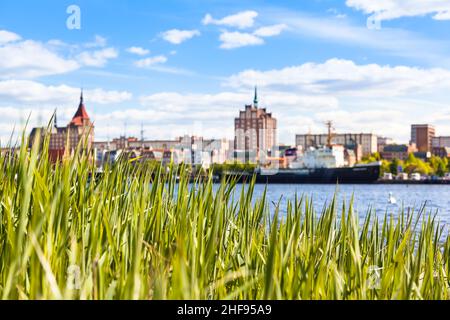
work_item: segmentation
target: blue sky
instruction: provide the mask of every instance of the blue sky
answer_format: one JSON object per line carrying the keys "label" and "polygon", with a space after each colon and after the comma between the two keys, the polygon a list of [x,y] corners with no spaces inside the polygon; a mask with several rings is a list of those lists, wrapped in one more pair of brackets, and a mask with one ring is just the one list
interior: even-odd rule
{"label": "blue sky", "polygon": [[[221,1],[204,0],[134,1],[21,1],[1,0],[0,5],[0,113],[0,136],[3,144],[14,127],[19,128],[31,113],[30,125],[43,124],[57,107],[60,124],[65,124],[75,111],[79,97],[79,88],[84,87],[87,110],[95,122],[97,139],[113,138],[125,132],[138,137],[142,125],[147,139],[173,138],[185,134],[200,134],[209,137],[233,137],[233,119],[244,105],[251,102],[254,84],[259,87],[261,105],[270,110],[279,121],[279,141],[292,144],[296,133],[324,131],[323,121],[332,118],[338,131],[371,132],[407,143],[411,123],[428,122],[435,124],[439,135],[450,135],[450,0],[399,0]],[[80,30],[69,30],[65,24],[69,16],[66,11],[71,4],[80,7]]]}

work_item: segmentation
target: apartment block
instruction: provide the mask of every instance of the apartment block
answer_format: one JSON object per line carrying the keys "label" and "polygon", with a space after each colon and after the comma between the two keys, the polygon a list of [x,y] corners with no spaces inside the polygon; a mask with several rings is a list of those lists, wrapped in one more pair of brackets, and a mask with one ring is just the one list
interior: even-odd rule
{"label": "apartment block", "polygon": [[411,127],[411,143],[416,145],[419,152],[432,152],[432,141],[435,136],[435,130],[434,126],[427,124],[413,124]]}

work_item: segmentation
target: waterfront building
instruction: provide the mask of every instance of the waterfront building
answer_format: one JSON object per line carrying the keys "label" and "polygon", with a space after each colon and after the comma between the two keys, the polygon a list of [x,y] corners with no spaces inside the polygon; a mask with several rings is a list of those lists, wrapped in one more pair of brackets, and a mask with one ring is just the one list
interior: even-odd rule
{"label": "waterfront building", "polygon": [[110,141],[96,141],[94,144],[95,148],[100,151],[107,150],[111,151],[114,150],[141,150],[162,149],[169,150],[174,148],[181,142],[181,138],[173,140],[146,140],[142,141],[134,137],[130,137],[120,136],[119,138],[115,138]]}
{"label": "waterfront building", "polygon": [[[342,134],[333,134],[331,138],[331,144],[336,145],[343,145],[347,149],[353,150],[358,160],[365,156],[368,156],[378,151],[378,137],[371,133],[361,133],[357,134],[353,133],[344,133]],[[329,134],[296,134],[296,145],[304,150],[310,147],[317,148],[328,144]],[[358,144],[361,148],[359,149]]]}
{"label": "waterfront building", "polygon": [[450,136],[440,136],[436,137],[433,137],[432,142],[432,147],[435,148],[446,147],[450,148]]}
{"label": "waterfront building", "polygon": [[232,148],[230,148],[230,143],[229,139],[222,138],[224,139],[212,139],[204,140],[204,146],[203,144],[204,151],[208,152],[211,158],[211,163],[223,164],[229,160],[229,155]]}
{"label": "waterfront building", "polygon": [[383,151],[385,146],[394,144],[394,140],[392,138],[384,137],[377,137],[377,146],[378,152],[382,152]]}
{"label": "waterfront building", "polygon": [[415,144],[410,144],[408,145],[404,144],[400,145],[392,144],[393,145],[388,145],[384,147],[383,151],[380,154],[382,159],[386,160],[391,161],[395,159],[401,160],[405,160],[407,159],[409,154],[417,152],[417,148],[416,148]]}
{"label": "waterfront building", "polygon": [[427,161],[431,158],[432,154],[431,152],[427,152],[415,151],[417,152],[413,152],[414,157],[418,158],[416,159],[420,159],[426,161]]}
{"label": "waterfront building", "polygon": [[185,136],[180,138],[180,143],[175,147],[174,152],[177,154],[178,162],[192,165],[197,166],[199,165],[205,168],[209,168],[212,163],[211,154],[211,150],[206,151],[205,145],[207,144],[203,137],[185,135]]}
{"label": "waterfront building", "polygon": [[122,137],[114,139],[111,141],[100,141],[93,143],[98,155],[97,162],[100,167],[106,155],[113,151],[124,150],[128,152],[134,152],[143,161],[152,160],[164,163],[172,162],[175,164],[179,164],[183,163],[193,165],[200,165],[206,168],[215,163],[219,164],[224,163],[229,159],[230,149],[230,141],[226,139],[204,139],[203,137],[191,136],[187,136],[177,138],[173,140],[139,140],[133,137]]}
{"label": "waterfront building", "polygon": [[273,152],[277,143],[277,120],[264,108],[260,108],[258,104],[258,97],[257,90],[255,87],[255,94],[253,104],[245,106],[245,110],[241,111],[238,118],[235,118],[235,157],[244,160],[243,162],[264,162],[267,157],[274,156]]}
{"label": "waterfront building", "polygon": [[435,136],[435,130],[434,126],[427,124],[413,124],[411,127],[411,143],[414,143],[416,145],[419,152],[432,152],[432,141]]}
{"label": "waterfront building", "polygon": [[[58,127],[56,115],[55,116],[54,124],[49,133],[49,156],[51,161],[55,162],[60,160],[64,157],[70,156],[74,153],[78,146],[86,151],[92,151],[94,142],[94,126],[88,114],[84,103],[83,92],[81,92],[80,101],[78,108],[70,123],[65,127]],[[48,128],[41,127],[39,128],[33,128],[30,135],[29,146],[31,148],[36,140],[38,134],[40,137],[40,143],[42,144]]]}
{"label": "waterfront building", "polygon": [[450,158],[450,147],[433,147],[433,152],[432,150],[433,155],[443,158]]}

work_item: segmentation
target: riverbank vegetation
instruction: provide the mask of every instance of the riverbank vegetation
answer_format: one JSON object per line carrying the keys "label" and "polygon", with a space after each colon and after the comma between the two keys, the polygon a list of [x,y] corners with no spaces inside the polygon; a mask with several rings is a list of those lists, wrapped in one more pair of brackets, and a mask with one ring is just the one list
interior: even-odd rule
{"label": "riverbank vegetation", "polygon": [[[268,203],[265,193],[256,198],[252,183],[237,191],[234,180],[224,181],[217,187],[210,178],[190,184],[190,176],[171,166],[166,169],[133,164],[131,160],[122,160],[105,169],[102,175],[95,178],[95,167],[90,155],[80,149],[72,156],[55,165],[48,161],[48,139],[41,151],[35,147],[30,152],[23,146],[17,154],[3,153],[0,158],[2,167],[0,183],[0,298],[5,299],[449,299],[450,243],[447,231],[434,216],[427,214],[427,210],[392,212],[380,217],[369,211],[363,221],[359,221],[351,203],[338,207],[336,201],[314,209],[309,198],[303,197],[292,199],[282,209],[278,203]],[[21,145],[28,145],[24,138]]]}
{"label": "riverbank vegetation", "polygon": [[393,159],[392,161],[382,160],[379,153],[375,153],[368,157],[365,157],[362,161],[362,163],[368,163],[378,161],[382,161],[382,173],[391,173],[395,175],[401,172],[404,172],[409,174],[414,173],[419,173],[423,175],[437,176],[442,177],[447,173],[450,172],[450,163],[448,158],[444,157],[444,158],[433,156],[428,160],[426,161],[416,157],[411,152],[406,160]]}

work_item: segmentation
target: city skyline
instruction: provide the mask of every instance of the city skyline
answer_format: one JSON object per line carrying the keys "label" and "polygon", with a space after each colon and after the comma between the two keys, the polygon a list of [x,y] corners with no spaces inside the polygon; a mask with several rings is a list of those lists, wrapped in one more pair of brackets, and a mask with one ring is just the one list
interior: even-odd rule
{"label": "city skyline", "polygon": [[[307,4],[293,4],[286,1],[273,2],[201,1],[195,6],[185,1],[168,1],[163,4],[138,1],[126,5],[112,2],[107,10],[99,1],[54,4],[49,1],[28,4],[26,10],[13,2],[3,0],[0,6],[0,111],[3,115],[0,125],[2,144],[8,139],[15,124],[17,128],[32,113],[29,129],[48,119],[57,107],[59,123],[70,121],[81,87],[85,88],[86,105],[96,126],[96,139],[114,138],[126,130],[129,136],[140,136],[142,123],[148,139],[172,138],[186,134],[232,139],[234,135],[234,119],[239,110],[252,101],[253,86],[258,85],[261,107],[269,109],[278,120],[279,142],[293,145],[296,133],[324,132],[323,121],[333,119],[340,132],[368,132],[393,138],[400,143],[409,142],[411,123],[429,123],[435,125],[438,135],[450,135],[450,111],[448,90],[450,86],[449,34],[450,6],[440,5],[416,6],[410,3],[407,10],[400,5],[394,8],[372,7],[364,0],[312,1]],[[69,30],[65,24],[69,16],[66,9],[75,3],[81,11],[80,30]],[[371,16],[379,20],[371,27],[367,21]]]}

